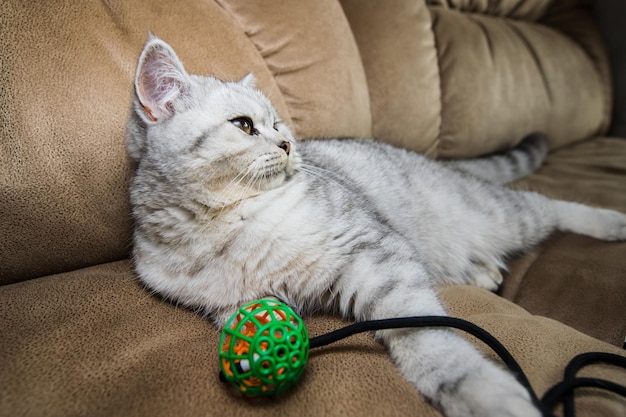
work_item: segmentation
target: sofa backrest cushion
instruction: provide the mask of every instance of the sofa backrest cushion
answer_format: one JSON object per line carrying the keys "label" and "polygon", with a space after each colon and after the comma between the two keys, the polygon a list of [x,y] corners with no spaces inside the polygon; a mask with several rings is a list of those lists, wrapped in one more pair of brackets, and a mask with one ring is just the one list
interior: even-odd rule
{"label": "sofa backrest cushion", "polygon": [[432,155],[436,154],[441,121],[441,109],[440,79],[435,40],[432,30],[430,12],[424,2],[411,0],[377,1],[341,0],[342,6],[351,25],[360,50],[368,81],[372,114],[372,128],[374,137],[396,145]]}
{"label": "sofa backrest cushion", "polygon": [[271,98],[281,114],[300,136],[371,136],[371,119],[367,87],[359,52],[341,8],[336,0],[317,0],[313,2],[228,2],[144,0],[132,1],[29,2],[6,0],[0,12],[0,43],[2,70],[0,74],[0,153],[0,282],[5,284],[127,257],[131,246],[131,221],[127,195],[129,167],[124,144],[125,125],[130,107],[135,64],[150,30],[174,46],[189,72],[236,80],[253,71],[260,86]]}
{"label": "sofa backrest cushion", "polygon": [[511,0],[496,2],[461,0],[431,0],[424,2],[401,0],[386,2],[342,0],[342,4],[353,27],[363,60],[370,90],[374,135],[388,141],[442,158],[456,158],[480,155],[512,146],[532,131],[544,131],[550,138],[552,148],[606,132],[611,111],[610,81],[605,48],[592,16],[589,2],[582,0]]}
{"label": "sofa backrest cushion", "polygon": [[[339,3],[335,0],[285,2],[281,0],[256,1],[240,0],[218,0],[246,34],[272,73],[285,101],[297,138],[326,138],[340,136],[371,137],[371,118],[368,88],[358,49],[351,30]],[[270,91],[270,99],[274,98]]]}

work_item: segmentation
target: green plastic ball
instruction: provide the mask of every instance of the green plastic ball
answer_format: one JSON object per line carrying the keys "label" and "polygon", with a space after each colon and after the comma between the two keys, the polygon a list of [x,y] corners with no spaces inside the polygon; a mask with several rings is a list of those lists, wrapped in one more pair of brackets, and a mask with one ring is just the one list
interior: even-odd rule
{"label": "green plastic ball", "polygon": [[309,341],[307,331],[301,318],[287,305],[278,301],[264,299],[251,302],[240,308],[227,322],[221,335],[219,345],[219,358],[223,376],[232,385],[244,394],[254,396],[264,396],[277,394],[291,387],[299,378],[303,372],[309,355]]}

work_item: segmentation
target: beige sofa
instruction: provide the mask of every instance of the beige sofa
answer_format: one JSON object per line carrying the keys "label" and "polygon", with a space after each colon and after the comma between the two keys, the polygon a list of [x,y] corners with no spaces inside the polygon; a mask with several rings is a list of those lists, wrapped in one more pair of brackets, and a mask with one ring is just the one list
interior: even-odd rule
{"label": "beige sofa", "polygon": [[[606,50],[587,1],[566,0],[448,1],[398,0],[309,0],[305,1],[183,0],[174,2],[158,0],[48,1],[2,0],[0,20],[0,416],[294,416],[440,416],[400,375],[381,347],[365,333],[313,352],[307,370],[296,388],[276,398],[248,401],[218,381],[217,343],[219,334],[206,318],[151,296],[136,280],[129,257],[132,227],[126,190],[130,167],[124,148],[125,122],[130,103],[134,65],[150,30],[174,46],[189,71],[234,80],[253,70],[264,90],[300,138],[374,137],[439,158],[475,156],[512,146],[529,131],[545,131],[550,137],[552,151],[543,169],[514,186],[626,212],[626,139],[605,137],[612,115],[612,85]],[[521,364],[539,395],[562,378],[563,368],[576,353],[598,350],[626,356],[621,346],[626,335],[626,243],[608,243],[570,234],[558,234],[528,254],[514,258],[499,296],[473,287],[449,287],[439,290],[451,314],[477,323],[498,338]],[[626,400],[590,389],[577,391],[577,416],[626,416]],[[332,317],[310,317],[305,320],[312,337],[346,324]],[[595,365],[583,373],[626,384],[626,371]]]}

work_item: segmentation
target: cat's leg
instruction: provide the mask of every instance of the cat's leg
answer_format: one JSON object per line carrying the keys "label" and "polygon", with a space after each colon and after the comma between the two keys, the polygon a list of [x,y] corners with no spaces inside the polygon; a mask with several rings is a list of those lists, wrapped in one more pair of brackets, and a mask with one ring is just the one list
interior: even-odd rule
{"label": "cat's leg", "polygon": [[[427,329],[400,329],[379,331],[376,335],[388,348],[393,359],[403,375],[424,395],[443,411],[447,417],[479,416],[486,417],[521,417],[540,416],[540,412],[535,408],[527,391],[509,372],[480,354],[473,345],[452,330],[440,328]],[[366,249],[355,260],[354,264],[346,269],[337,284],[340,298],[339,303],[344,314],[352,315],[361,320],[414,316],[447,315],[430,284],[433,279],[419,261],[402,252],[402,248],[397,246],[384,257],[376,256],[375,250]]]}
{"label": "cat's leg", "polygon": [[492,232],[499,233],[502,240],[496,243],[503,248],[514,250],[525,249],[536,244],[555,230],[580,234],[607,241],[626,240],[626,214],[612,210],[588,206],[577,203],[552,199],[533,192],[519,192],[511,191],[508,207],[504,209],[505,216],[501,218],[500,223],[494,221]]}
{"label": "cat's leg", "polygon": [[[532,417],[541,415],[540,411],[533,405],[528,392],[513,376],[498,365],[485,359],[468,343],[452,332],[441,330],[425,330],[418,332],[405,332],[394,330],[383,336],[394,360],[405,377],[411,382],[427,397],[442,410],[446,417],[482,416],[487,417]],[[420,355],[415,353],[415,349],[421,349]]]}
{"label": "cat's leg", "polygon": [[626,215],[622,213],[608,209],[596,208],[577,203],[557,200],[552,200],[558,219],[558,229],[562,231],[571,232],[609,241],[626,240]]}
{"label": "cat's leg", "polygon": [[467,215],[459,226],[465,233],[461,235],[465,242],[464,247],[471,248],[465,270],[460,274],[468,280],[484,288],[493,289],[491,282],[498,285],[501,280],[497,265],[508,254],[517,253],[530,249],[556,231],[576,233],[607,241],[626,240],[626,214],[611,210],[592,207],[577,203],[551,199],[543,195],[532,192],[516,191],[500,188],[489,190],[485,188],[486,193],[482,195],[482,203],[481,210]]}
{"label": "cat's leg", "polygon": [[[482,222],[482,227],[473,229],[467,236],[472,236],[472,241],[466,243],[472,249],[464,271],[458,275],[465,282],[493,291],[497,289],[502,282],[501,265],[498,261],[508,254],[521,252],[530,249],[555,231],[571,232],[607,241],[626,240],[626,215],[616,211],[592,207],[577,203],[551,199],[542,195],[530,192],[519,192],[508,190],[499,190],[500,197],[496,200],[485,199],[485,207],[492,217],[487,221]],[[503,191],[507,196],[502,195]]]}
{"label": "cat's leg", "polygon": [[[376,334],[387,346],[394,361],[404,375],[423,394],[441,409],[447,417],[483,416],[488,417],[521,417],[540,416],[540,413],[532,403],[528,392],[509,372],[481,355],[473,346],[454,331],[442,329],[399,329],[381,331]],[[372,313],[372,318],[384,318],[400,316],[444,314],[433,290],[398,286],[396,290],[391,292],[377,304]]]}

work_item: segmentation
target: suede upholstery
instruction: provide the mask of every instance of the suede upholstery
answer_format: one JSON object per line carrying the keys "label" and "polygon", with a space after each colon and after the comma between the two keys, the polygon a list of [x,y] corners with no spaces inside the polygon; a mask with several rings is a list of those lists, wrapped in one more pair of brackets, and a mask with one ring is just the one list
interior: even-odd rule
{"label": "suede upholstery", "polygon": [[369,89],[372,115],[372,132],[374,137],[399,146],[413,149],[431,156],[435,156],[438,144],[438,136],[441,123],[441,103],[440,80],[434,34],[431,29],[431,20],[430,13],[424,2],[409,0],[396,0],[392,7],[384,2],[351,0],[342,0],[342,5],[353,29],[354,35],[360,49]]}
{"label": "suede upholstery", "polygon": [[[339,4],[333,0],[325,0],[286,5],[281,1],[252,2],[242,1],[218,1],[247,34],[271,71],[286,102],[297,137],[314,137],[319,138],[340,136],[372,137],[369,98],[363,66],[349,25],[342,12]],[[283,13],[274,13],[277,8]]]}
{"label": "suede upholstery", "polygon": [[[473,156],[512,146],[530,131],[544,130],[550,135],[552,152],[539,172],[511,186],[537,190],[551,196],[626,211],[626,139],[603,137],[612,119],[612,83],[607,54],[587,0],[429,0],[327,0],[246,2],[238,0],[197,1],[37,1],[3,0],[0,17],[0,416],[190,415],[293,416],[345,415],[440,416],[401,376],[381,346],[364,334],[314,352],[301,382],[284,396],[256,401],[242,398],[217,381],[217,343],[219,334],[208,319],[148,294],[136,280],[129,257],[132,230],[126,186],[131,168],[123,144],[136,60],[149,30],[171,43],[190,72],[237,80],[252,71],[287,123],[303,138],[362,136],[375,138],[441,158]],[[439,292],[451,315],[471,320],[495,335],[519,361],[539,395],[560,379],[565,365],[576,353],[602,351],[625,355],[620,347],[626,335],[626,243],[608,243],[570,234],[557,234],[529,253],[513,258],[499,295],[466,286],[442,287]],[[578,417],[626,415],[626,400],[584,389],[577,394]],[[343,326],[341,319],[322,316],[305,318],[311,336]],[[609,367],[595,366],[584,372],[626,385],[626,373]]]}

